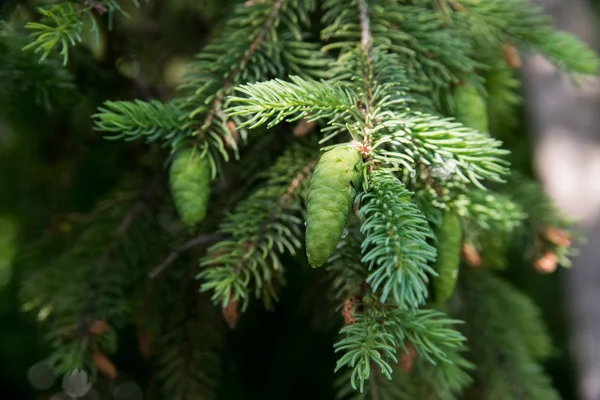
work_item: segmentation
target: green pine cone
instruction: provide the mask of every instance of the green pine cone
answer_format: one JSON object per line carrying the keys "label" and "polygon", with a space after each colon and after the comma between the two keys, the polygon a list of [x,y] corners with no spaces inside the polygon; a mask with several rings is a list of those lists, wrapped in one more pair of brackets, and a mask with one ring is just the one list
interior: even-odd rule
{"label": "green pine cone", "polygon": [[207,206],[210,194],[210,168],[209,163],[206,157],[201,157],[199,153],[190,148],[178,152],[175,156],[170,169],[170,182],[171,194],[180,217],[182,221],[186,226],[191,227],[203,221],[206,215]]}
{"label": "green pine cone", "polygon": [[433,281],[435,300],[437,304],[442,305],[449,299],[453,292],[458,277],[460,262],[460,253],[462,241],[462,230],[459,217],[453,213],[449,212],[445,214],[444,219],[438,233],[438,249],[435,269],[438,275]]}
{"label": "green pine cone", "polygon": [[350,146],[340,146],[326,152],[322,155],[310,181],[307,206],[306,237],[306,246],[309,263],[314,268],[322,266],[332,254],[343,234],[353,203],[356,191],[362,180],[362,157],[358,149]]}
{"label": "green pine cone", "polygon": [[464,125],[468,127],[483,133],[487,133],[489,130],[488,124],[487,107],[484,100],[473,86],[466,84],[458,85],[454,90],[453,95],[456,107],[456,119]]}

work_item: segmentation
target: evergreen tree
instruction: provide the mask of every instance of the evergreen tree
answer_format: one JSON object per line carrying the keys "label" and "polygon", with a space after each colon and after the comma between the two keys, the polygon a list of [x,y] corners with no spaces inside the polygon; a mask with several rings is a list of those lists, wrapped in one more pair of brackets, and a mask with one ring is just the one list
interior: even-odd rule
{"label": "evergreen tree", "polygon": [[[570,35],[554,29],[550,20],[525,0],[304,0],[193,1],[79,0],[73,1],[11,1],[1,10],[4,20],[0,33],[0,109],[7,130],[0,138],[3,186],[11,199],[1,200],[3,241],[12,240],[18,227],[18,252],[10,256],[22,311],[37,318],[48,348],[45,366],[63,381],[63,390],[72,397],[83,397],[89,390],[116,395],[115,383],[131,372],[147,397],[174,400],[228,398],[297,398],[311,389],[292,393],[268,379],[264,390],[248,382],[265,361],[245,366],[232,344],[230,329],[249,346],[269,329],[257,309],[278,310],[282,296],[304,306],[290,309],[305,317],[301,325],[322,343],[335,336],[330,359],[317,353],[320,343],[296,353],[298,333],[282,330],[271,347],[282,354],[271,361],[280,369],[292,368],[295,361],[316,371],[296,371],[295,384],[311,385],[319,372],[337,399],[554,399],[560,397],[541,365],[554,351],[538,306],[502,275],[516,253],[539,272],[551,273],[560,265],[568,267],[572,240],[571,223],[557,211],[512,150],[522,146],[518,123],[520,53],[541,52],[574,78],[598,72],[598,57]],[[172,57],[197,52],[182,68]],[[184,39],[200,30],[205,44]],[[134,335],[139,348],[135,353],[128,348]]]}

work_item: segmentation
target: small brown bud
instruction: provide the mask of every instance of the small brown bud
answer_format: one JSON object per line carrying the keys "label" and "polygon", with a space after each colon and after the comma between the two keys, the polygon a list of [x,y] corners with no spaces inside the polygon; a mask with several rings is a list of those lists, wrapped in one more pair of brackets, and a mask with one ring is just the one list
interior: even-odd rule
{"label": "small brown bud", "polygon": [[228,324],[231,329],[235,328],[240,317],[239,310],[239,303],[235,300],[231,299],[226,306],[222,308],[222,314],[225,320]]}
{"label": "small brown bud", "polygon": [[301,137],[306,135],[307,134],[312,130],[313,130],[316,125],[316,121],[308,121],[303,119],[299,121],[293,129],[293,135],[297,137]]}
{"label": "small brown bud", "polygon": [[98,370],[100,372],[109,378],[114,379],[117,375],[117,370],[115,366],[110,359],[109,359],[103,354],[98,351],[94,352],[92,357],[92,361]]}
{"label": "small brown bud", "polygon": [[548,241],[558,246],[565,247],[570,247],[572,243],[569,233],[563,230],[556,227],[549,227],[545,230],[544,235]]}
{"label": "small brown bud", "polygon": [[406,352],[403,353],[400,360],[400,367],[403,371],[408,373],[412,371],[415,362],[418,356],[418,352],[412,342],[408,342],[406,346]]}
{"label": "small brown bud", "polygon": [[511,68],[516,69],[520,69],[522,65],[521,59],[518,51],[516,47],[510,44],[503,44],[503,57],[505,61]]}
{"label": "small brown bud", "polygon": [[240,136],[239,132],[237,129],[237,127],[233,121],[229,120],[228,120],[226,124],[229,131],[231,133],[231,137],[226,137],[224,138],[226,147],[230,149],[236,147],[239,142]]}
{"label": "small brown bud", "polygon": [[147,359],[152,357],[151,341],[150,336],[145,330],[139,330],[137,334],[138,350],[140,354],[143,357]]}
{"label": "small brown bud", "polygon": [[355,307],[359,300],[357,297],[350,297],[345,300],[342,310],[342,314],[344,321],[346,325],[352,325],[356,323],[356,318],[355,320],[354,313]]}
{"label": "small brown bud", "polygon": [[104,5],[93,0],[86,0],[84,4],[87,6],[91,7],[96,14],[100,15],[104,15],[108,10]]}
{"label": "small brown bud", "polygon": [[475,246],[469,243],[464,243],[462,249],[462,253],[465,260],[468,266],[472,268],[477,268],[481,267],[482,263],[482,259],[480,255]]}
{"label": "small brown bud", "polygon": [[557,268],[558,263],[558,259],[557,254],[552,251],[547,251],[543,256],[536,261],[534,267],[538,272],[546,274],[553,273]]}
{"label": "small brown bud", "polygon": [[103,334],[107,332],[109,326],[106,321],[97,319],[90,324],[89,329],[90,334],[98,336]]}
{"label": "small brown bud", "polygon": [[448,4],[452,10],[458,12],[458,11],[462,11],[464,10],[464,6],[458,2],[456,1],[450,1]]}

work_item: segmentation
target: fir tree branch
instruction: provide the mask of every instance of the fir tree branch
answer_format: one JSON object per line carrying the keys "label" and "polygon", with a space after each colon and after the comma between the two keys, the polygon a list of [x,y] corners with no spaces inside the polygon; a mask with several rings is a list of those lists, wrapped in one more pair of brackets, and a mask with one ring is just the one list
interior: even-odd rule
{"label": "fir tree branch", "polygon": [[82,314],[80,327],[80,331],[83,338],[89,338],[90,333],[89,326],[94,319],[95,311],[102,287],[102,279],[109,264],[122,242],[123,238],[131,226],[144,210],[149,200],[159,188],[160,179],[162,174],[158,174],[149,187],[140,193],[139,198],[125,215],[116,230],[113,238],[107,247],[94,271],[94,274],[91,278],[91,290],[92,294],[89,302]]}
{"label": "fir tree branch", "polygon": [[462,295],[465,301],[464,317],[467,322],[464,327],[471,345],[473,358],[478,367],[476,371],[481,387],[480,397],[484,399],[507,398],[521,398],[558,399],[558,394],[552,387],[551,382],[535,359],[540,356],[547,356],[550,350],[550,343],[537,308],[527,297],[489,271],[466,271],[462,276]]}
{"label": "fir tree branch", "polygon": [[56,47],[60,47],[60,53],[63,59],[63,64],[66,65],[68,60],[69,47],[81,41],[83,25],[82,15],[87,12],[92,8],[87,8],[81,9],[77,4],[70,2],[53,5],[47,9],[41,8],[37,8],[42,17],[41,22],[28,22],[24,27],[32,31],[31,36],[36,39],[22,49],[27,50],[35,48],[34,52],[41,52],[41,61],[45,60]]}
{"label": "fir tree branch", "polygon": [[405,341],[409,340],[414,345],[421,356],[430,363],[448,368],[447,375],[450,381],[453,375],[464,382],[464,370],[472,366],[456,352],[464,349],[466,340],[462,334],[450,328],[454,324],[460,322],[446,318],[444,314],[435,310],[417,310],[409,312],[404,312],[394,309],[387,311],[371,308],[357,315],[355,324],[344,326],[340,331],[341,339],[334,346],[336,352],[343,351],[343,355],[336,364],[336,371],[346,367],[352,368],[350,383],[353,388],[362,392],[372,373],[371,363],[374,363],[385,377],[392,379],[393,368],[390,363],[397,363],[396,354],[398,348],[404,349]]}
{"label": "fir tree branch", "polygon": [[390,171],[375,171],[370,175],[371,189],[361,197],[360,215],[364,220],[360,231],[366,235],[362,245],[363,255],[362,261],[370,264],[371,273],[367,280],[375,292],[381,291],[381,301],[385,302],[390,295],[401,308],[416,308],[425,301],[428,293],[427,289],[428,275],[437,275],[427,263],[435,260],[436,249],[426,242],[434,237],[425,219],[417,208],[410,200],[410,194]]}
{"label": "fir tree branch", "polygon": [[159,345],[162,350],[161,355],[158,359],[159,377],[162,384],[162,391],[166,398],[181,400],[204,400],[216,398],[216,389],[220,372],[220,361],[215,351],[221,347],[222,337],[214,311],[202,296],[198,295],[196,286],[192,275],[186,270],[175,282],[168,294],[170,301],[165,306],[166,317],[162,325],[162,334],[159,340]]}
{"label": "fir tree branch", "polygon": [[[509,152],[501,148],[501,142],[464,126],[450,119],[444,119],[431,115],[416,113],[412,115],[406,114],[399,119],[385,121],[382,125],[389,129],[376,137],[375,147],[383,146],[377,152],[383,156],[386,162],[406,165],[407,156],[410,163],[414,162],[416,158],[422,158],[423,163],[432,167],[432,173],[445,180],[451,177],[461,183],[471,183],[484,190],[484,185],[480,181],[484,179],[497,182],[504,182],[502,177],[508,173],[508,162],[500,158]],[[386,150],[386,145],[396,150]]]}
{"label": "fir tree branch", "polygon": [[205,235],[200,235],[184,243],[172,252],[157,266],[147,275],[151,279],[155,279],[170,265],[182,254],[200,245],[213,243],[223,239],[223,235],[216,233],[217,234]]}
{"label": "fir tree branch", "polygon": [[253,193],[238,205],[220,226],[220,231],[232,237],[210,247],[206,255],[201,261],[201,266],[206,268],[197,276],[202,280],[201,291],[212,291],[212,301],[224,307],[231,301],[241,301],[243,310],[247,307],[252,289],[256,298],[262,298],[268,308],[276,297],[276,285],[283,282],[283,269],[278,255],[286,251],[294,254],[301,244],[299,238],[303,212],[301,204],[306,188],[306,180],[315,164],[314,153],[309,149],[294,146],[278,159],[267,174],[266,185]]}
{"label": "fir tree branch", "polygon": [[12,107],[7,107],[7,113],[11,114],[30,113],[29,106],[32,100],[39,106],[48,111],[67,104],[75,98],[76,87],[69,71],[60,62],[57,57],[50,56],[42,62],[35,53],[20,50],[29,42],[29,38],[16,32],[7,25],[0,25],[0,58],[2,62],[0,66],[0,80],[3,84],[0,88],[0,99]]}
{"label": "fir tree branch", "polygon": [[272,9],[262,27],[251,41],[249,47],[237,64],[230,72],[227,76],[219,92],[212,102],[208,112],[204,118],[199,133],[199,139],[204,139],[210,126],[214,119],[216,114],[222,107],[226,96],[237,81],[240,74],[243,68],[252,57],[255,52],[266,37],[270,29],[274,24],[283,5],[286,0],[278,0],[273,4]]}
{"label": "fir tree branch", "polygon": [[181,104],[176,101],[165,103],[155,100],[147,101],[135,100],[133,101],[106,101],[93,116],[95,124],[95,130],[113,134],[109,139],[117,139],[134,140],[142,138],[147,142],[160,140],[169,142],[173,148],[182,141],[182,136],[191,135],[191,129],[185,127],[185,111],[181,108]]}
{"label": "fir tree branch", "polygon": [[566,32],[558,31],[553,28],[551,18],[544,14],[539,7],[535,7],[525,0],[508,0],[501,2],[493,0],[482,0],[464,7],[460,12],[453,13],[455,21],[483,47],[491,45],[500,46],[502,40],[508,40],[523,47],[538,51],[563,68],[568,72],[579,74],[590,75],[597,73],[600,66],[600,58],[587,46]]}
{"label": "fir tree branch", "polygon": [[526,215],[520,205],[507,196],[497,193],[476,189],[463,194],[459,194],[453,203],[458,214],[470,220],[480,228],[497,234],[504,233],[511,233],[521,226]]}
{"label": "fir tree branch", "polygon": [[[451,25],[446,23],[444,16],[431,10],[430,3],[407,4],[402,2],[379,0],[368,0],[369,22],[373,47],[389,52],[400,59],[404,70],[403,75],[407,78],[404,82],[407,86],[409,93],[439,108],[445,103],[444,95],[449,91],[451,83],[464,78],[478,80],[473,73],[478,64],[471,56],[471,43]],[[328,0],[324,2],[325,11],[324,20],[327,25],[322,32],[322,38],[330,42],[323,49],[330,50],[340,49],[343,53],[351,49],[357,38],[362,36],[362,28],[360,17],[356,17],[354,9],[362,4],[359,0]]]}
{"label": "fir tree branch", "polygon": [[311,122],[321,118],[337,121],[342,121],[352,116],[359,117],[354,107],[355,97],[352,93],[337,85],[320,82],[308,81],[296,76],[291,76],[289,82],[276,79],[271,81],[242,85],[235,89],[245,95],[245,97],[230,97],[227,104],[234,104],[227,109],[228,115],[250,117],[241,125],[255,128],[267,122],[269,129],[284,120],[293,121],[304,118]]}

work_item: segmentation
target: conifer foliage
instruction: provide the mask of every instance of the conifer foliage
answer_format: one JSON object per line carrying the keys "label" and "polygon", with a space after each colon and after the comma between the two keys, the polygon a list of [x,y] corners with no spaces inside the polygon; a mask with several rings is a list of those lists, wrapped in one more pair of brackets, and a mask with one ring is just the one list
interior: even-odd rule
{"label": "conifer foliage", "polygon": [[[540,363],[550,355],[550,342],[538,310],[528,297],[498,276],[510,252],[518,252],[540,271],[551,272],[560,264],[568,267],[571,242],[570,225],[547,200],[536,183],[510,169],[511,152],[501,143],[519,99],[515,70],[519,53],[540,52],[573,76],[597,73],[600,64],[596,55],[568,34],[555,30],[547,17],[523,0],[247,0],[213,14],[216,22],[207,44],[197,47],[179,88],[168,95],[129,99],[117,90],[88,115],[94,129],[117,148],[121,139],[148,156],[94,210],[73,222],[68,235],[45,235],[27,244],[21,295],[25,310],[38,316],[52,349],[49,359],[59,374],[82,370],[114,378],[119,368],[111,361],[124,329],[136,328],[142,355],[152,359],[163,398],[171,400],[216,399],[223,365],[228,364],[222,344],[227,331],[214,311],[219,309],[231,329],[243,321],[249,306],[258,300],[268,309],[276,308],[282,291],[296,284],[286,278],[292,269],[307,269],[325,288],[320,307],[336,314],[336,381],[331,383],[340,399],[460,399],[468,390],[477,399],[558,398]],[[28,67],[27,79],[46,109],[72,103],[62,97],[81,96],[72,75],[82,73],[76,66],[90,62],[81,46],[90,33],[111,37],[137,8],[149,7],[148,2],[123,0],[56,1],[29,7],[13,6],[5,12],[7,21],[0,31],[0,74],[10,85],[0,88],[2,102],[19,94],[20,71]],[[192,9],[191,1],[173,2]]]}

